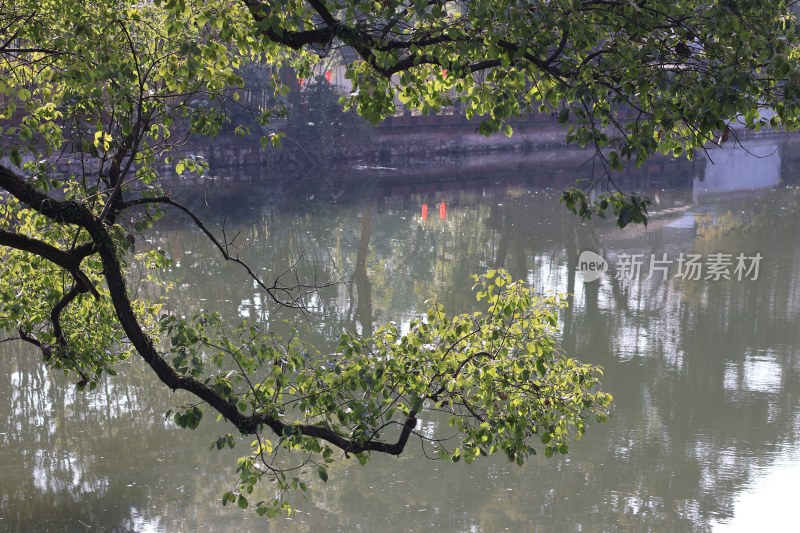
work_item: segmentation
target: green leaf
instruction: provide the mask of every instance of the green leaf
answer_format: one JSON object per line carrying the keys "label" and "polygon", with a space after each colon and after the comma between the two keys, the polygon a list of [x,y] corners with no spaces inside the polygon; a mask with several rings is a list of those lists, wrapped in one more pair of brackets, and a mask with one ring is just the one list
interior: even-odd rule
{"label": "green leaf", "polygon": [[22,163],[22,158],[19,150],[16,146],[12,146],[10,150],[10,159],[13,165],[20,167]]}
{"label": "green leaf", "polygon": [[237,499],[237,504],[241,509],[245,509],[248,508],[249,503],[247,499],[243,495],[239,495]]}

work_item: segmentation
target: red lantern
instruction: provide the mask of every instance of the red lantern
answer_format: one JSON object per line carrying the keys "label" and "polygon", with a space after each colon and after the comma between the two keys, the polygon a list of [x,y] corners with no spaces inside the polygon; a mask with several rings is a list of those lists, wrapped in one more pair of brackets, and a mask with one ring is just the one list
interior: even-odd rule
{"label": "red lantern", "polygon": [[426,221],[428,216],[428,205],[426,204],[422,204],[421,209],[421,216],[423,221]]}

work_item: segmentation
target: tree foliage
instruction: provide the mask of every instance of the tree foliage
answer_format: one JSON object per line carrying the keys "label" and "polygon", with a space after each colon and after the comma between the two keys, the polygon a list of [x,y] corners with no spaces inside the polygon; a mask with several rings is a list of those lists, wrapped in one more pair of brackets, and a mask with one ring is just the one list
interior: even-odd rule
{"label": "tree foliage", "polygon": [[[315,61],[346,47],[359,57],[346,68],[354,90],[342,103],[374,122],[394,112],[395,99],[429,114],[458,100],[469,117],[480,118],[482,133],[511,132],[509,119],[535,111],[553,112],[567,129],[566,140],[594,149],[599,170],[562,197],[567,207],[585,219],[611,208],[619,226],[647,220],[647,199],[613,190],[612,170],[658,153],[690,157],[735,135],[734,125],[796,128],[800,117],[797,24],[787,2],[553,0],[546,2],[491,0],[474,1],[172,0],[155,2],[47,0],[0,3],[0,108],[2,143],[0,222],[0,328],[40,348],[46,363],[77,376],[79,387],[92,387],[120,361],[136,352],[168,388],[190,391],[198,401],[175,411],[174,420],[180,427],[197,428],[206,409],[215,411],[241,433],[255,437],[250,454],[239,461],[240,481],[222,500],[246,508],[257,483],[265,474],[278,483],[278,494],[254,505],[259,513],[272,515],[287,507],[284,491],[308,488],[302,473],[313,465],[324,482],[328,464],[343,454],[365,462],[371,452],[401,454],[411,437],[423,439],[440,457],[467,461],[499,451],[520,464],[540,443],[545,454],[567,453],[570,439],[582,435],[589,418],[605,418],[612,398],[598,388],[599,369],[565,357],[554,345],[558,300],[536,300],[527,287],[497,270],[476,279],[478,297],[488,305],[480,314],[450,316],[437,304],[405,331],[389,323],[367,339],[344,332],[337,355],[317,353],[294,336],[284,341],[252,324],[241,324],[233,335],[214,315],[188,319],[161,315],[158,300],[139,299],[127,287],[128,263],[133,260],[160,269],[168,260],[154,250],[136,251],[136,236],[156,224],[162,209],[175,209],[191,219],[225,259],[232,262],[277,304],[299,308],[318,285],[265,280],[238,257],[236,247],[161,189],[160,169],[167,164],[178,174],[204,172],[206,163],[184,152],[188,137],[216,134],[247,87],[241,72],[246,65],[268,63],[276,96],[286,93],[276,74],[285,65],[309,79]],[[260,107],[245,114],[262,135],[266,145],[280,143],[269,122],[279,110]],[[418,418],[445,411],[454,434],[431,436],[416,432]],[[586,190],[604,184],[612,189],[591,203]],[[237,440],[228,433],[211,446],[233,446]],[[283,463],[276,456],[296,451]]]}

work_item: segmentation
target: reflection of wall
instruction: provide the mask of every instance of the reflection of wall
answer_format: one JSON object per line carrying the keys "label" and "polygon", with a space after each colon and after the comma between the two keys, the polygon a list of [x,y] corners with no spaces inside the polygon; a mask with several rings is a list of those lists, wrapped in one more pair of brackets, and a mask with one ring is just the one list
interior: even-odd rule
{"label": "reflection of wall", "polygon": [[710,158],[713,163],[706,165],[703,179],[694,178],[694,195],[695,203],[698,198],[703,195],[736,191],[768,188],[776,186],[780,182],[781,170],[781,159],[778,144],[753,144],[745,148],[739,147],[718,149],[710,151]]}

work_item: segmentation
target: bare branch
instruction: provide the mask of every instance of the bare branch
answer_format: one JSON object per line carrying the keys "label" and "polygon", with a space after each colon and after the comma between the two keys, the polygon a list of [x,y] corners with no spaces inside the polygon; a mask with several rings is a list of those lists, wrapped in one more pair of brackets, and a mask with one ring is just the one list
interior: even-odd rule
{"label": "bare branch", "polygon": [[236,239],[228,240],[224,238],[224,230],[220,228],[223,232],[223,240],[221,241],[213,234],[205,224],[192,210],[168,196],[134,199],[121,204],[120,211],[139,205],[156,204],[163,204],[175,207],[191,218],[194,223],[220,252],[225,260],[238,264],[245,270],[248,276],[278,304],[285,307],[302,310],[307,310],[304,302],[306,296],[326,287],[333,286],[336,282],[325,282],[321,284],[308,285],[297,282],[292,285],[281,285],[280,281],[283,276],[295,270],[296,262],[275,277],[273,283],[269,284],[250,267],[250,265],[236,254],[231,253],[231,248]]}

